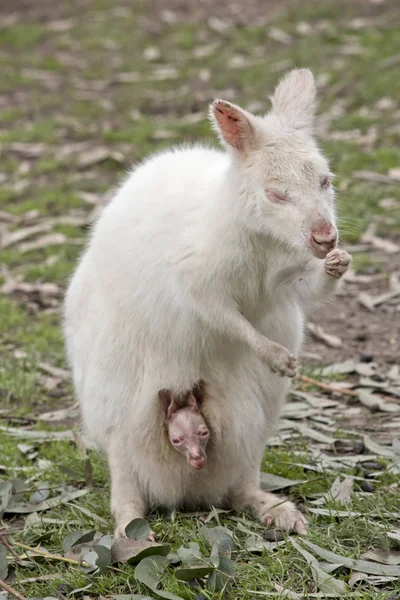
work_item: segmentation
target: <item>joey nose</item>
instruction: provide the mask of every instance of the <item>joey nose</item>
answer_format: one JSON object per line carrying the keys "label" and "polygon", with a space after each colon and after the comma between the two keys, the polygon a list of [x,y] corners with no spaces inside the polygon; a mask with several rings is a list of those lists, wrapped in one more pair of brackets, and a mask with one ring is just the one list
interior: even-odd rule
{"label": "joey nose", "polygon": [[189,462],[190,465],[196,470],[200,470],[204,468],[206,461],[205,456],[200,455],[198,456],[194,456],[190,457]]}
{"label": "joey nose", "polygon": [[312,231],[310,238],[310,244],[313,251],[315,255],[319,258],[324,258],[331,250],[335,248],[337,240],[337,230],[332,226],[327,227],[329,228],[324,228],[317,230]]}

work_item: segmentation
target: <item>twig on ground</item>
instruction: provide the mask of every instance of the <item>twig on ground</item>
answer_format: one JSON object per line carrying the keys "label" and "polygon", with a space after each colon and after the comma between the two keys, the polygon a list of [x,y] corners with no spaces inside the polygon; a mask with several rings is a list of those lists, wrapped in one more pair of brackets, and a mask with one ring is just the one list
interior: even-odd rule
{"label": "twig on ground", "polygon": [[8,540],[7,535],[3,532],[0,531],[0,541],[4,546],[16,559],[20,563],[21,559],[17,552],[13,549]]}
{"label": "twig on ground", "polygon": [[304,375],[298,374],[296,378],[304,383],[314,385],[324,390],[332,392],[344,394],[349,395],[354,397],[358,397],[358,393],[352,390],[346,388],[342,388],[332,385],[321,382],[317,380]]}
{"label": "twig on ground", "polygon": [[0,579],[0,588],[1,588],[7,592],[20,600],[26,600],[25,597],[12,587],[4,581]]}
{"label": "twig on ground", "polygon": [[[14,542],[15,545],[35,554],[39,556],[42,556],[51,560],[62,561],[77,566],[92,567],[95,566],[83,560],[81,561],[61,556],[61,555],[51,553],[35,548],[29,546],[19,542]],[[108,564],[107,568],[120,573],[126,574],[125,572]]]}

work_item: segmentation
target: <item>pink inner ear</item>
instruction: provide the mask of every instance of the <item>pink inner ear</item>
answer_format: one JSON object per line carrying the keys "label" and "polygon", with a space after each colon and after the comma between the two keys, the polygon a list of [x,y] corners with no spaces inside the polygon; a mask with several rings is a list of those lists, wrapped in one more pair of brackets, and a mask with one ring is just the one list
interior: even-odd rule
{"label": "pink inner ear", "polygon": [[222,136],[227,143],[241,151],[244,150],[246,139],[252,135],[252,129],[249,121],[244,113],[239,109],[225,102],[217,101],[213,106],[214,115],[218,123]]}
{"label": "pink inner ear", "polygon": [[200,408],[199,405],[199,404],[196,398],[192,392],[190,392],[188,396],[188,398],[187,403],[190,408],[198,412]]}
{"label": "pink inner ear", "polygon": [[169,390],[160,390],[158,394],[159,395],[159,399],[163,408],[164,412],[165,418],[168,422],[176,408],[172,392]]}

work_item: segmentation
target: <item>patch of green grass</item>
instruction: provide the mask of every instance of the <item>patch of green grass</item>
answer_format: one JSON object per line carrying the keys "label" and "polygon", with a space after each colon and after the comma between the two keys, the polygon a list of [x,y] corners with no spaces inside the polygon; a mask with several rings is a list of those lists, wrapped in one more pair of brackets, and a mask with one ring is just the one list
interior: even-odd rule
{"label": "patch of green grass", "polygon": [[366,253],[358,253],[353,256],[352,265],[353,270],[357,273],[367,273],[372,271],[375,272],[380,272],[383,268],[382,263],[377,260]]}
{"label": "patch of green grass", "polygon": [[[286,544],[273,551],[251,553],[244,547],[248,534],[239,528],[235,513],[220,514],[218,523],[231,530],[234,537],[235,549],[232,555],[235,572],[234,588],[235,597],[248,600],[251,596],[250,590],[274,591],[276,583],[306,596],[314,587],[310,566],[291,544],[289,537],[285,536]],[[332,517],[310,515],[310,534],[308,539],[319,546],[344,556],[357,557],[369,549],[387,545],[386,532],[395,527],[396,519],[390,514],[397,509],[400,497],[397,492],[389,498],[384,490],[372,494],[356,495],[348,509],[361,512],[363,516]],[[93,469],[93,482],[89,494],[70,504],[41,513],[45,519],[55,519],[56,523],[42,521],[14,534],[12,538],[33,548],[38,544],[53,553],[61,553],[61,541],[71,530],[94,529],[106,532],[112,528],[108,504],[109,490],[105,457],[93,451],[89,454]],[[51,572],[59,575],[57,579],[45,582],[35,581],[18,586],[19,591],[30,597],[41,597],[53,594],[61,581],[75,589],[91,584],[91,593],[147,593],[145,587],[135,581],[133,574],[134,566],[120,565],[122,573],[105,571],[96,575],[84,573],[79,568],[56,561]],[[71,442],[47,442],[38,444],[40,458],[49,461],[45,470],[35,480],[47,481],[50,486],[81,484],[85,477],[85,462]],[[174,550],[196,539],[206,557],[211,549],[201,533],[201,521],[178,513],[170,521],[153,512],[151,525],[161,541],[170,544]],[[289,464],[309,460],[306,455],[293,454],[287,449],[270,449],[265,453],[269,471],[284,476],[313,478],[317,487],[308,493],[308,498],[327,492],[336,474],[322,472],[318,480],[307,471],[302,473]],[[199,584],[192,587],[176,579],[170,568],[162,580],[162,588],[185,599],[193,599],[197,593],[204,593],[211,598],[220,597],[202,592]],[[35,474],[35,466],[16,447],[17,441],[5,436],[4,447],[7,451],[6,465],[12,470],[13,465],[24,466],[23,479]],[[17,580],[49,573],[48,561],[39,561],[33,569],[16,565]],[[262,532],[262,527],[245,516],[245,528],[256,533]],[[349,575],[345,568],[335,571],[336,578],[347,580]],[[332,510],[344,510],[342,505],[328,500],[326,507]],[[75,506],[80,506],[94,513],[94,517],[86,516]],[[36,488],[38,483],[31,483],[31,494]],[[293,488],[294,498],[298,498],[297,488]],[[208,526],[217,525],[215,519]],[[98,521],[104,518],[105,524]]]}

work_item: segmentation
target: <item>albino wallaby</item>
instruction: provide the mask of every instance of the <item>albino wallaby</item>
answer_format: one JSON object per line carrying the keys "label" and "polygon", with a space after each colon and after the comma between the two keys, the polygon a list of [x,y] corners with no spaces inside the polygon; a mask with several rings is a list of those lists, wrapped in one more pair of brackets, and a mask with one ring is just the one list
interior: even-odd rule
{"label": "albino wallaby", "polygon": [[209,437],[209,430],[201,413],[201,407],[204,397],[204,382],[201,382],[185,395],[183,401],[169,390],[160,390],[159,397],[164,410],[165,420],[169,440],[173,448],[185,456],[190,466],[197,470],[204,469],[207,458],[205,450]]}
{"label": "albino wallaby", "polygon": [[[347,252],[336,248],[337,238],[331,173],[312,136],[316,89],[311,71],[304,69],[290,71],[276,87],[270,112],[258,117],[226,101],[214,100],[209,115],[226,151],[196,145],[160,152],[132,171],[94,226],[88,246],[73,277],[66,298],[64,330],[85,432],[107,453],[111,475],[112,508],[116,521],[116,535],[124,535],[125,527],[134,517],[143,517],[150,506],[225,505],[238,510],[250,509],[261,521],[287,531],[306,532],[305,519],[293,504],[259,489],[259,471],[267,438],[274,428],[295,370],[295,358],[301,347],[305,318],[318,302],[329,297],[351,261]],[[196,472],[160,433],[165,423],[157,392],[164,387],[178,394],[190,389],[201,379],[207,381],[207,393],[201,410],[212,429],[207,466]]]}

